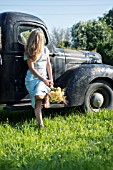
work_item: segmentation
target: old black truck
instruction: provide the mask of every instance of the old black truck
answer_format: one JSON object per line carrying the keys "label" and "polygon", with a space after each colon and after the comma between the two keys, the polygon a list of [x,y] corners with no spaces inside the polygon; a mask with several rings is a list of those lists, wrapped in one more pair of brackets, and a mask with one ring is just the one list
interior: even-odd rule
{"label": "old black truck", "polygon": [[0,14],[0,103],[11,104],[23,102],[28,102],[29,100],[28,94],[24,82],[26,72],[28,68],[26,62],[23,57],[24,55],[24,46],[30,32],[35,29],[38,29],[42,31],[45,37],[45,45],[47,45],[50,51],[50,55],[52,66],[55,86],[60,86],[61,88],[65,88],[65,94],[67,98],[68,104],[69,107],[76,106],[81,106],[85,110],[89,111],[96,112],[104,108],[113,109],[113,66],[102,64],[102,56],[96,52],[71,50],[56,48],[52,46],[50,41],[49,36],[48,30],[44,22],[39,18],[35,16],[29,14],[17,12],[4,12]]}

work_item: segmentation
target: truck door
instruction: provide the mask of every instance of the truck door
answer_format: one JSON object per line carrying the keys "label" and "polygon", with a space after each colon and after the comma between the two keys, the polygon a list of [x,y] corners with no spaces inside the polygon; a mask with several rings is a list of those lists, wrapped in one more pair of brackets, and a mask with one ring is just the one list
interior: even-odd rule
{"label": "truck door", "polygon": [[44,31],[43,26],[41,27],[40,25],[31,23],[24,22],[19,22],[14,25],[14,40],[15,48],[14,65],[14,71],[15,89],[15,100],[20,100],[25,101],[29,100],[28,94],[26,89],[25,86],[25,76],[28,69],[27,63],[24,59],[24,49],[28,38],[31,31],[35,29],[40,29],[38,30],[42,31],[45,36],[45,44],[46,42],[46,33]]}

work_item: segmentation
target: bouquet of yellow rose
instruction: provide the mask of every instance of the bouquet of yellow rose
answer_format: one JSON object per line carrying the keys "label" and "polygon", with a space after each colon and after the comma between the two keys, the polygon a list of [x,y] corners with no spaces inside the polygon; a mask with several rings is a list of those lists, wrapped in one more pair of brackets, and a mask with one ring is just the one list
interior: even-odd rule
{"label": "bouquet of yellow rose", "polygon": [[66,96],[63,94],[65,94],[65,90],[60,88],[60,87],[55,88],[54,86],[52,89],[51,87],[51,90],[49,94],[51,104],[52,103],[62,103],[60,102],[66,103]]}

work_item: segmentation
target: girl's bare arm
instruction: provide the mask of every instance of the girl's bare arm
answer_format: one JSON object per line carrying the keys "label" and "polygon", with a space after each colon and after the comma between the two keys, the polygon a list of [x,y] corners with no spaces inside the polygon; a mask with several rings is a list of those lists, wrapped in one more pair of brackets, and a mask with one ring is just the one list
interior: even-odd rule
{"label": "girl's bare arm", "polygon": [[53,81],[52,68],[50,61],[49,54],[47,57],[47,70],[49,78],[49,79],[51,82],[50,81],[51,85],[53,85]]}

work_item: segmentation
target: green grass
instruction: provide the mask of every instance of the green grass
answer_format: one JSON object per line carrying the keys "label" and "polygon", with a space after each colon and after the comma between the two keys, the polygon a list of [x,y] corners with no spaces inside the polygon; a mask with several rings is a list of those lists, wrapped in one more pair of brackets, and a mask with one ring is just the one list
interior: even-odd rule
{"label": "green grass", "polygon": [[58,115],[53,111],[49,110],[49,114],[45,113],[46,114],[43,119],[46,127],[42,130],[39,130],[38,125],[32,112],[26,111],[27,112],[15,113],[0,113],[1,117],[0,122],[0,170],[63,170],[113,170],[113,111],[109,111],[105,110],[97,114],[91,113],[86,113],[82,114],[79,112],[73,111],[69,112],[65,109],[63,115],[60,111]]}

